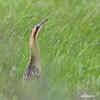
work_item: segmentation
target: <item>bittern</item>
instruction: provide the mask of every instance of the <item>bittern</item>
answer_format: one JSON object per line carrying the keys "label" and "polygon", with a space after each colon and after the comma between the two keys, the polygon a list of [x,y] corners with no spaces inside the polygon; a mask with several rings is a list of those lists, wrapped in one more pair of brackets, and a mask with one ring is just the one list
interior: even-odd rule
{"label": "bittern", "polygon": [[24,78],[24,80],[29,79],[38,79],[36,78],[40,77],[41,67],[41,63],[40,50],[38,45],[38,41],[37,38],[41,28],[42,28],[43,24],[49,19],[45,19],[45,20],[36,25],[32,30],[30,38],[30,59],[29,64],[24,74],[23,80]]}

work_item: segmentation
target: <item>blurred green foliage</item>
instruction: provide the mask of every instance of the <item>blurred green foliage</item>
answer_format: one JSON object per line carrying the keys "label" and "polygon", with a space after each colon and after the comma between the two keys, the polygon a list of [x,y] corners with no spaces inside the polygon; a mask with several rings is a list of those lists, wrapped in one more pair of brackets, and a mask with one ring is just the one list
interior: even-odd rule
{"label": "blurred green foliage", "polygon": [[[79,97],[82,93],[88,93],[96,95],[97,100],[99,100],[100,92],[100,0],[0,0],[0,100],[80,100]],[[41,78],[36,81],[26,82],[26,83],[22,80],[23,74],[29,62],[29,58],[30,54],[29,49],[29,40],[31,31],[35,24],[36,24],[42,19],[48,18],[49,18],[48,22],[44,26],[39,35],[38,39],[41,52],[42,64],[42,71]]]}

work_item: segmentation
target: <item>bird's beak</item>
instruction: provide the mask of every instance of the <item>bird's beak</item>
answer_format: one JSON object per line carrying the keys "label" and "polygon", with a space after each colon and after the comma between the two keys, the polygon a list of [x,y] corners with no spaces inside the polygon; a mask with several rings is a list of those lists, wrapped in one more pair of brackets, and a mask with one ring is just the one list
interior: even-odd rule
{"label": "bird's beak", "polygon": [[48,19],[47,17],[46,19],[41,22],[37,25],[37,26],[39,30]]}

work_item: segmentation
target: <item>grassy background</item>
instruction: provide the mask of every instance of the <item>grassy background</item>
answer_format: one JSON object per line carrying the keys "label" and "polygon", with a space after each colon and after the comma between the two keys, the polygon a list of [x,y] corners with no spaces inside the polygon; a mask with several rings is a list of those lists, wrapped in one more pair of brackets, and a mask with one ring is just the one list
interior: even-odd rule
{"label": "grassy background", "polygon": [[[0,100],[80,100],[79,96],[84,93],[92,94],[96,96],[96,100],[99,100],[100,92],[100,0],[0,0]],[[29,49],[29,41],[30,33],[34,25],[38,23],[42,17],[42,19],[48,18],[49,18],[48,22],[44,26],[39,35],[38,39],[41,52],[42,62],[42,74],[40,80],[24,83],[22,80],[23,74],[29,62],[29,58],[30,54]]]}

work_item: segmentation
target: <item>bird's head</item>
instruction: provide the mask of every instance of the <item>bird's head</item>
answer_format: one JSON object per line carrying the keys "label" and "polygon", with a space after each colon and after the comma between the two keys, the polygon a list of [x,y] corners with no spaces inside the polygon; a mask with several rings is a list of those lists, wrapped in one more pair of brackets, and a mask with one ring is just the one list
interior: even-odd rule
{"label": "bird's head", "polygon": [[46,19],[44,20],[35,26],[32,30],[32,34],[31,34],[33,38],[37,39],[38,34],[43,25],[48,19]]}

